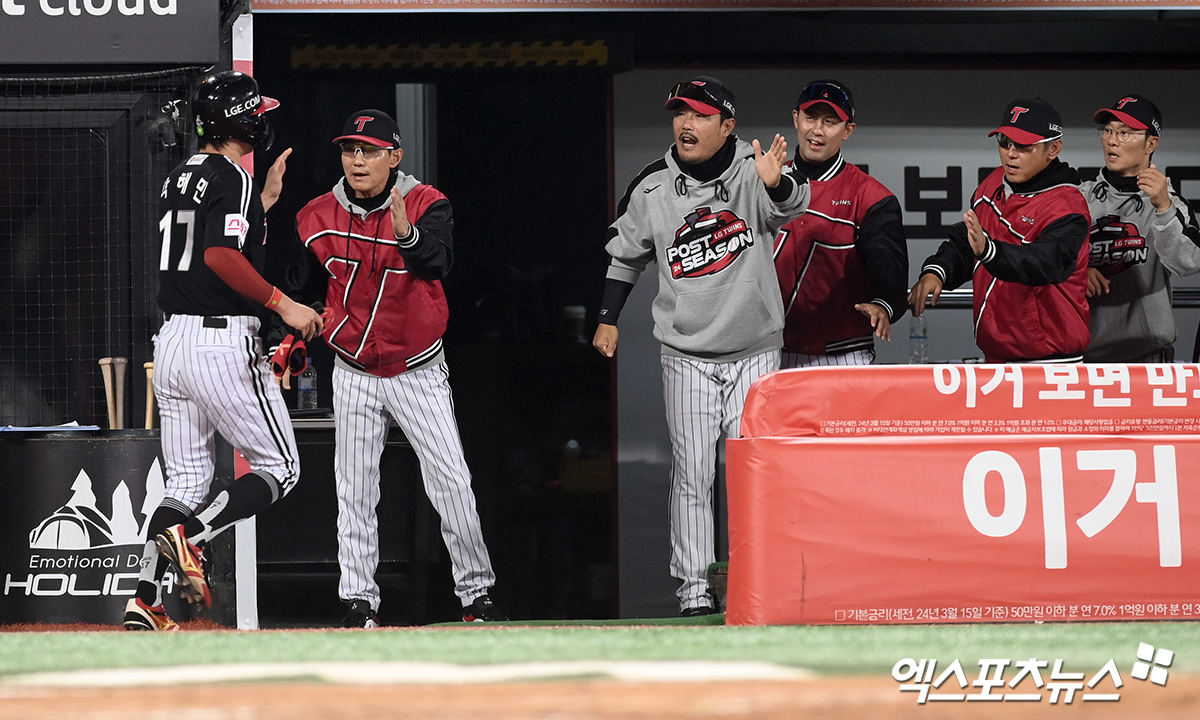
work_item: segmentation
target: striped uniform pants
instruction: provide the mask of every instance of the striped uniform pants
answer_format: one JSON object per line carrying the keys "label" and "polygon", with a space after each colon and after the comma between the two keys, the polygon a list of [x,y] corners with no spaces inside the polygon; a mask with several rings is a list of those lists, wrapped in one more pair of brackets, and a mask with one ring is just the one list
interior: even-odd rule
{"label": "striped uniform pants", "polygon": [[413,447],[418,458],[425,491],[441,519],[441,533],[451,559],[455,591],[464,606],[489,590],[496,580],[484,541],[454,411],[445,362],[385,379],[334,366],[332,381],[336,432],[335,471],[338,512],[337,529],[340,567],[339,596],[345,600],[364,599],[377,611],[380,603],[380,589],[374,578],[379,559],[378,521],[376,510],[380,497],[380,459],[386,440],[390,416],[395,419]]}
{"label": "striped uniform pants", "polygon": [[812,355],[801,353],[781,352],[781,368],[790,369],[808,367],[868,365],[874,362],[876,356],[874,350],[858,350],[839,354],[827,355]]}
{"label": "striped uniform pants", "polygon": [[779,351],[773,350],[732,362],[710,362],[661,354],[667,423],[672,446],[671,485],[669,507],[671,549],[670,574],[681,582],[677,595],[681,609],[713,603],[707,594],[707,568],[715,559],[713,492],[716,475],[719,442],[723,431],[727,437],[738,437],[744,402],[751,384],[761,376],[779,369]]}
{"label": "striped uniform pants", "polygon": [[184,511],[193,511],[207,498],[214,471],[214,431],[238,449],[254,471],[271,473],[287,494],[299,479],[299,458],[287,407],[263,355],[258,335],[259,319],[249,316],[225,316],[214,318],[190,315],[171,315],[154,338],[154,389],[161,416],[161,441],[167,473],[165,501]]}

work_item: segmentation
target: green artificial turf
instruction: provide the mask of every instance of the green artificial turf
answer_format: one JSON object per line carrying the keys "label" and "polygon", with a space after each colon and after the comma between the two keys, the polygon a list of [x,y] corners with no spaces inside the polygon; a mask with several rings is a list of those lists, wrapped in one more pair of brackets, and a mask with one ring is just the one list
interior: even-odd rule
{"label": "green artificial turf", "polygon": [[223,631],[162,634],[112,632],[0,633],[0,676],[54,670],[245,662],[353,661],[422,661],[470,664],[586,660],[683,660],[762,661],[807,668],[823,674],[889,675],[894,664],[904,658],[936,658],[942,666],[957,658],[968,669],[984,658],[1064,660],[1066,669],[1094,673],[1110,658],[1129,668],[1141,641],[1176,652],[1172,672],[1200,673],[1200,623],[1180,622],[751,627],[727,627],[704,623],[721,622],[722,615],[687,621],[618,621],[654,624],[553,623],[390,629],[371,631]]}

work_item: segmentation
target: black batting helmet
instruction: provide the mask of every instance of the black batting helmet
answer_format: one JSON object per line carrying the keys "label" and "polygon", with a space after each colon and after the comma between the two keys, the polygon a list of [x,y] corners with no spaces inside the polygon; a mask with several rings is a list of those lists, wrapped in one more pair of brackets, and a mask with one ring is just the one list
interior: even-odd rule
{"label": "black batting helmet", "polygon": [[222,140],[234,140],[246,142],[256,149],[268,150],[273,140],[273,132],[263,114],[278,106],[278,101],[261,95],[257,83],[253,77],[237,71],[225,71],[206,77],[197,87],[192,100],[196,131],[202,145]]}

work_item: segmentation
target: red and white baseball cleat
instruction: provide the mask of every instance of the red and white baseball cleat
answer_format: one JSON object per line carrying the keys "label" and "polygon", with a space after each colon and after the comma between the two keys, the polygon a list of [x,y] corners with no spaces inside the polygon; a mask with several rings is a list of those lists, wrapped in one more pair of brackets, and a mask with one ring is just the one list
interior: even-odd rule
{"label": "red and white baseball cleat", "polygon": [[123,624],[125,631],[149,631],[168,632],[179,631],[180,627],[166,613],[161,605],[149,606],[139,599],[133,597],[127,604]]}
{"label": "red and white baseball cleat", "polygon": [[202,557],[201,550],[187,540],[182,525],[177,525],[160,533],[156,538],[156,542],[159,554],[170,560],[178,572],[181,593],[189,603],[202,603],[205,608],[211,607],[211,596]]}

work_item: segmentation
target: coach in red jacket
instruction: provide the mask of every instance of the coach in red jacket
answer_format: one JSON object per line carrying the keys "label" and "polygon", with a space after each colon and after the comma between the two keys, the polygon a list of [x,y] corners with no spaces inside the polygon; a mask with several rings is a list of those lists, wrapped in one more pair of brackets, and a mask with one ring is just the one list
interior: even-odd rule
{"label": "coach in red jacket", "polygon": [[836,80],[818,80],[805,85],[791,114],[797,131],[797,151],[787,170],[810,181],[811,199],[806,213],[782,227],[775,240],[775,263],[785,314],[781,368],[870,364],[875,359],[874,336],[890,341],[891,325],[907,311],[908,258],[899,201],[885,186],[843,158],[840,149],[856,128],[853,98],[847,85]]}
{"label": "coach in red jacket", "polygon": [[403,155],[399,130],[393,118],[380,110],[368,109],[350,114],[337,138],[344,177],[328,192],[311,201],[297,214],[297,231],[306,249],[292,268],[291,283],[305,301],[318,300],[325,305],[323,338],[336,352],[332,378],[335,427],[335,483],[338,503],[339,595],[349,606],[344,627],[379,627],[380,588],[374,577],[380,556],[376,507],[380,498],[380,457],[386,441],[390,416],[400,426],[419,458],[424,487],[439,516],[464,621],[507,620],[488,594],[496,578],[482,533],[455,417],[442,341],[449,313],[442,283],[453,262],[452,208],[443,193],[398,170]]}
{"label": "coach in red jacket", "polygon": [[963,215],[964,221],[951,227],[950,238],[923,264],[921,277],[908,295],[914,315],[921,315],[928,297],[935,305],[943,288],[955,289],[970,279],[973,288],[976,341],[988,362],[1080,362],[1090,340],[1086,280],[1089,252],[1089,214],[1076,171],[1058,158],[1062,145],[1062,123],[1056,110],[1042,99],[1017,99],[1008,105],[1002,123],[988,135],[997,136],[1001,164],[973,193],[971,208]]}

